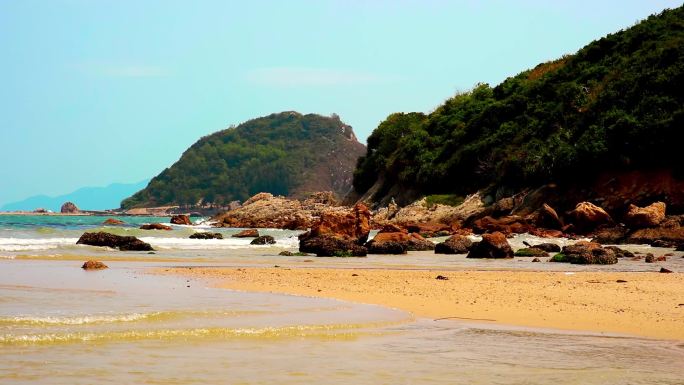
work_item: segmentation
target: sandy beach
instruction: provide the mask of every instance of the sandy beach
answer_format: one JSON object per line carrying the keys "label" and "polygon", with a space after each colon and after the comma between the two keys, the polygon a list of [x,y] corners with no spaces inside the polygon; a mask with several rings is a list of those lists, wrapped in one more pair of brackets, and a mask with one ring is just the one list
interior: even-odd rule
{"label": "sandy beach", "polygon": [[[219,287],[228,289],[261,292],[271,292],[320,297],[387,306],[411,312],[417,316],[436,319],[445,318],[472,320],[522,326],[623,334],[662,339],[684,340],[684,278],[682,274],[581,272],[574,273],[552,272],[472,271],[405,270],[291,268],[233,268],[188,267],[180,268],[158,269],[156,273],[181,275],[193,279],[210,279]],[[437,280],[438,274],[449,279]]]}

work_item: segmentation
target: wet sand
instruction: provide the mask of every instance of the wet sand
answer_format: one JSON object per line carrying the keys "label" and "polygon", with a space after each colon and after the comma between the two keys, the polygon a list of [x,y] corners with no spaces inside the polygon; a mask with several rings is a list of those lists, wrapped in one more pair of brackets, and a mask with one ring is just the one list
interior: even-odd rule
{"label": "wet sand", "polygon": [[[188,278],[213,280],[219,288],[259,292],[271,292],[340,299],[355,302],[382,305],[411,312],[420,317],[474,320],[512,325],[617,334],[674,340],[684,340],[684,274],[637,273],[629,272],[577,272],[467,271],[362,269],[188,267],[157,269],[157,273],[181,275]],[[436,280],[437,275],[445,276],[448,280]]]}

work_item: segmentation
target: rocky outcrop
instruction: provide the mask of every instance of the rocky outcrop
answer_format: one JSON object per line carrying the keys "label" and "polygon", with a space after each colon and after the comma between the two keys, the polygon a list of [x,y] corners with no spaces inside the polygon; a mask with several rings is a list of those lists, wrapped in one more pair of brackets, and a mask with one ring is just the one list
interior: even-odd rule
{"label": "rocky outcrop", "polygon": [[326,193],[315,193],[303,201],[274,196],[269,193],[259,193],[247,200],[240,208],[223,213],[213,218],[216,227],[257,228],[275,228],[297,230],[305,230],[309,228],[319,219],[323,212],[338,211],[345,211],[345,207],[332,205],[330,200]]}
{"label": "rocky outcrop", "polygon": [[499,232],[482,235],[482,241],[473,243],[469,253],[468,253],[467,258],[513,258],[514,253],[504,234]]}
{"label": "rocky outcrop", "polygon": [[630,204],[627,212],[624,218],[625,223],[632,229],[639,229],[643,228],[654,227],[660,224],[665,219],[666,205],[664,202],[656,202],[648,206],[641,208],[632,204]]}
{"label": "rocky outcrop", "polygon": [[614,250],[609,248],[602,248],[600,244],[593,242],[580,241],[575,244],[563,247],[562,252],[554,256],[551,260],[553,262],[565,262],[573,264],[615,264],[618,260],[617,256]]}
{"label": "rocky outcrop", "polygon": [[173,229],[169,226],[163,224],[157,223],[150,223],[152,224],[148,224],[142,225],[141,224],[140,229],[145,230],[162,230],[169,231]]}
{"label": "rocky outcrop", "polygon": [[192,225],[189,215],[180,214],[178,215],[171,216],[170,223],[178,225]]}
{"label": "rocky outcrop", "polygon": [[275,239],[272,236],[266,235],[262,236],[260,236],[254,239],[249,243],[252,245],[261,245],[274,244],[276,243]]}
{"label": "rocky outcrop", "polygon": [[79,208],[73,203],[71,202],[65,202],[61,207],[60,212],[63,214],[76,214],[80,212]]}
{"label": "rocky outcrop", "polygon": [[586,232],[596,229],[598,226],[613,223],[613,221],[609,214],[603,209],[589,202],[582,202],[577,204],[574,210],[570,212],[570,215],[573,219],[573,223],[577,231]]}
{"label": "rocky outcrop", "polygon": [[482,213],[486,209],[479,192],[466,197],[462,204],[455,206],[451,206],[439,204],[428,205],[426,197],[421,199],[399,209],[394,203],[390,203],[388,207],[378,209],[373,218],[373,223],[374,227],[381,227],[387,224],[396,224],[405,226],[411,224],[438,224],[450,226],[455,223],[459,223],[465,221]]}
{"label": "rocky outcrop", "polygon": [[239,238],[256,238],[260,235],[257,229],[246,229],[232,235],[232,237]]}
{"label": "rocky outcrop", "polygon": [[509,216],[495,219],[490,216],[486,216],[474,221],[472,227],[474,233],[481,234],[491,232],[500,232],[506,235],[516,233],[528,233],[533,230],[533,226],[529,225],[524,218],[517,216]]}
{"label": "rocky outcrop", "polygon": [[435,254],[464,254],[468,253],[473,244],[471,240],[465,236],[461,235],[453,235],[447,239],[443,242],[439,243],[435,246]]}
{"label": "rocky outcrop", "polygon": [[190,239],[223,239],[223,235],[220,233],[202,232],[198,232],[189,236]]}
{"label": "rocky outcrop", "polygon": [[102,262],[94,260],[87,260],[81,267],[82,269],[87,270],[97,270],[106,269],[109,267]]}
{"label": "rocky outcrop", "polygon": [[104,232],[86,232],[81,236],[77,242],[77,244],[115,248],[124,251],[154,251],[150,244],[144,242],[133,236],[120,236]]}
{"label": "rocky outcrop", "polygon": [[113,218],[109,218],[102,222],[103,225],[112,225],[110,226],[124,225],[125,223],[126,222]]}
{"label": "rocky outcrop", "polygon": [[344,255],[361,256],[367,254],[367,249],[362,246],[367,240],[370,230],[370,212],[364,204],[358,203],[351,210],[323,212],[320,218],[312,227],[310,231],[300,235],[300,252],[314,253],[319,256],[334,256]]}
{"label": "rocky outcrop", "polygon": [[684,216],[669,216],[656,227],[639,229],[628,234],[621,243],[644,244],[653,244],[657,242],[667,244],[671,247],[676,247],[679,245],[684,245]]}

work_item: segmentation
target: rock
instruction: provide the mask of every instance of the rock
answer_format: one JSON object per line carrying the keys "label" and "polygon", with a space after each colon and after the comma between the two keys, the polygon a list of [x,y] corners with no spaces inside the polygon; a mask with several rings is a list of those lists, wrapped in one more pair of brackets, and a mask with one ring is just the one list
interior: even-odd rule
{"label": "rock", "polygon": [[535,258],[530,261],[532,262],[540,262],[542,261],[538,258]]}
{"label": "rock", "polygon": [[684,244],[680,244],[676,249],[676,251],[684,251]]}
{"label": "rock", "polygon": [[448,235],[450,234],[450,227],[444,224],[438,223],[411,223],[404,225],[409,233],[414,233],[419,234],[423,237],[434,237]]}
{"label": "rock", "polygon": [[84,244],[94,246],[103,246],[113,248],[117,248],[123,251],[153,251],[154,249],[148,244],[132,236],[120,236],[104,232],[99,232],[95,233],[91,232],[86,232],[81,236],[77,242],[77,244]]}
{"label": "rock", "polygon": [[271,236],[267,235],[263,236],[260,236],[254,239],[249,243],[252,245],[259,245],[274,244],[276,243],[275,239]]}
{"label": "rock", "polygon": [[617,258],[634,258],[634,254],[632,252],[622,249],[619,248],[615,246],[606,246],[605,249],[609,249],[613,251],[616,255]]}
{"label": "rock", "polygon": [[259,233],[257,229],[246,229],[232,235],[232,237],[239,238],[255,238],[259,237]]}
{"label": "rock", "polygon": [[617,263],[617,258],[616,254],[613,250],[606,248],[602,248],[600,244],[592,242],[580,241],[573,245],[563,247],[562,252],[554,256],[551,260],[553,262],[568,262],[574,264],[613,264]]}
{"label": "rock", "polygon": [[562,248],[558,245],[554,243],[541,243],[543,244],[532,245],[528,247],[535,249],[539,249],[548,252],[560,252]]}
{"label": "rock", "polygon": [[404,243],[393,241],[389,241],[377,242],[374,240],[370,240],[365,246],[370,254],[406,254],[408,250],[406,243]]}
{"label": "rock", "polygon": [[634,244],[652,244],[655,242],[667,242],[673,245],[680,245],[684,244],[684,226],[682,226],[684,220],[684,216],[668,216],[658,227],[638,229],[627,236],[624,242]]}
{"label": "rock", "polygon": [[367,256],[367,249],[363,246],[361,246],[353,240],[349,238],[339,237],[334,235],[324,234],[313,237],[305,237],[304,239],[300,239],[300,244],[299,251],[307,253],[313,253],[320,257],[325,256],[338,256],[342,257],[349,256]]}
{"label": "rock", "polygon": [[94,260],[87,260],[81,267],[82,269],[87,270],[95,270],[106,269],[109,267],[102,262]]}
{"label": "rock", "polygon": [[157,223],[153,223],[151,224],[147,224],[140,226],[140,229],[145,230],[163,230],[168,231],[173,229],[169,226],[163,224]]}
{"label": "rock", "polygon": [[552,207],[545,203],[544,203],[538,211],[536,225],[544,228],[560,230],[563,226],[563,224],[559,217],[557,213]]}
{"label": "rock", "polygon": [[242,206],[247,206],[259,201],[264,200],[268,200],[274,197],[271,193],[262,192],[256,194],[245,201]]}
{"label": "rock", "polygon": [[449,280],[449,278],[445,276],[439,275],[434,279],[439,280]]}
{"label": "rock", "polygon": [[126,222],[117,219],[111,218],[109,218],[102,222],[103,225],[124,225],[125,223]]}
{"label": "rock", "polygon": [[447,239],[443,242],[439,243],[435,246],[435,254],[465,254],[469,251],[472,246],[472,241],[465,236],[461,235],[453,235]]}
{"label": "rock", "polygon": [[667,261],[667,257],[665,256],[660,256],[654,259],[656,260],[654,261],[658,262]]}
{"label": "rock", "polygon": [[170,223],[180,225],[192,225],[192,223],[189,216],[181,214],[179,215],[175,215],[171,217],[170,222]]}
{"label": "rock", "polygon": [[673,273],[673,271],[662,267],[661,268],[659,271],[661,273]]}
{"label": "rock", "polygon": [[508,242],[505,235],[499,232],[495,232],[490,234],[484,234],[482,237],[482,241],[474,243],[471,248],[466,258],[513,258],[513,251]]}
{"label": "rock", "polygon": [[220,233],[202,232],[198,232],[189,236],[190,239],[223,239],[223,235]]}
{"label": "rock", "polygon": [[574,210],[570,212],[570,216],[574,219],[573,223],[577,231],[584,232],[593,230],[599,226],[605,224],[611,224],[613,221],[609,214],[603,209],[589,202],[582,202],[577,204]]}
{"label": "rock", "polygon": [[651,246],[653,247],[668,248],[675,248],[679,247],[678,243],[665,240],[659,240],[661,239],[651,242]]}
{"label": "rock", "polygon": [[278,254],[278,255],[283,256],[309,256],[307,253],[299,252],[283,251]]}
{"label": "rock", "polygon": [[79,208],[73,203],[71,202],[66,202],[60,207],[60,212],[64,214],[75,214],[80,212]]}
{"label": "rock", "polygon": [[514,254],[514,256],[519,257],[548,257],[548,252],[538,248],[524,248],[517,250]]}
{"label": "rock", "polygon": [[529,233],[535,228],[529,224],[526,219],[518,216],[509,216],[496,219],[486,215],[485,217],[475,220],[472,226],[474,233],[479,234],[490,232],[500,232],[506,235],[517,233]]}
{"label": "rock", "polygon": [[334,193],[331,191],[325,191],[321,192],[316,192],[312,193],[309,197],[305,199],[304,204],[320,204],[334,206],[338,205],[339,203],[335,197]]}
{"label": "rock", "polygon": [[660,224],[665,219],[666,205],[664,202],[656,202],[648,206],[641,208],[632,204],[630,204],[627,212],[624,218],[625,223],[632,229],[636,229],[650,227],[654,227]]}
{"label": "rock", "polygon": [[425,251],[434,250],[436,246],[433,242],[424,238],[418,233],[410,233],[407,245],[407,251]]}
{"label": "rock", "polygon": [[619,225],[617,226],[605,226],[601,227],[595,231],[592,240],[601,244],[622,244],[630,231],[624,226]]}

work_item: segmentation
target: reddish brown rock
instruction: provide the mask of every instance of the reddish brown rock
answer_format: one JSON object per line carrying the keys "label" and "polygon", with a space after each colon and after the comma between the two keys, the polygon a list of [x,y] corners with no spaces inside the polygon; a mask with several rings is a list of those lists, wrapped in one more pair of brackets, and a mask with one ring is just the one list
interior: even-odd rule
{"label": "reddish brown rock", "polygon": [[163,230],[168,231],[173,229],[169,226],[163,224],[157,223],[153,223],[151,224],[147,224],[140,226],[140,229],[145,230]]}
{"label": "reddish brown rock", "polygon": [[87,260],[81,267],[82,269],[87,270],[97,270],[106,269],[109,267],[102,262],[94,260]]}
{"label": "reddish brown rock", "polygon": [[570,212],[570,214],[574,221],[573,223],[577,231],[584,232],[593,230],[601,225],[614,223],[609,214],[603,209],[589,202],[582,202],[577,204],[574,210]]}
{"label": "reddish brown rock", "polygon": [[260,235],[257,229],[246,229],[232,235],[232,237],[239,238],[256,238]]}
{"label": "reddish brown rock", "polygon": [[504,234],[500,232],[495,232],[490,234],[484,234],[482,237],[482,241],[474,243],[471,248],[467,258],[513,258],[514,253]]}
{"label": "reddish brown rock", "polygon": [[451,234],[451,226],[446,225],[441,223],[408,223],[405,227],[409,233],[415,233],[419,234],[423,237],[435,237],[447,235]]}
{"label": "reddish brown rock", "polygon": [[477,234],[481,234],[489,232],[500,232],[506,235],[524,233],[528,233],[534,230],[534,227],[529,224],[526,219],[518,216],[510,216],[499,218],[493,218],[488,215],[473,222],[473,232]]}
{"label": "reddish brown rock", "polygon": [[559,230],[563,228],[563,224],[559,217],[557,213],[552,207],[545,203],[529,217],[532,223],[537,227],[546,229],[550,229]]}
{"label": "reddish brown rock", "polygon": [[684,216],[669,216],[657,226],[659,227],[638,229],[627,236],[624,242],[626,243],[639,244],[651,244],[664,243],[672,245],[680,245],[684,244],[684,228],[683,224],[684,220]]}
{"label": "reddish brown rock", "polygon": [[192,223],[189,216],[181,214],[182,215],[175,215],[171,217],[170,222],[170,223],[180,225],[192,225]]}
{"label": "reddish brown rock", "polygon": [[370,230],[370,212],[364,204],[358,203],[349,211],[336,211],[324,212],[318,222],[314,224],[309,232],[300,235],[300,251],[305,252],[315,253],[319,256],[357,256],[366,255],[367,249],[362,246],[367,240]]}
{"label": "reddish brown rock", "polygon": [[636,229],[650,227],[654,227],[660,224],[665,219],[666,205],[664,202],[656,202],[648,206],[641,208],[632,204],[631,203],[624,218],[625,223],[631,228]]}
{"label": "reddish brown rock", "polygon": [[103,220],[103,225],[124,225],[125,223],[126,222],[117,219],[111,218],[109,218],[104,221]]}
{"label": "reddish brown rock", "polygon": [[425,239],[419,233],[408,233],[404,231],[385,232],[385,230],[396,230],[395,226],[384,226],[382,231],[377,234],[374,238],[365,245],[371,254],[402,254],[408,251],[419,251],[432,250],[435,248],[435,244]]}

